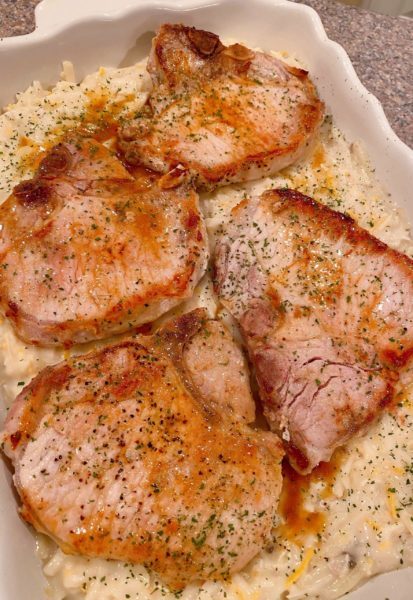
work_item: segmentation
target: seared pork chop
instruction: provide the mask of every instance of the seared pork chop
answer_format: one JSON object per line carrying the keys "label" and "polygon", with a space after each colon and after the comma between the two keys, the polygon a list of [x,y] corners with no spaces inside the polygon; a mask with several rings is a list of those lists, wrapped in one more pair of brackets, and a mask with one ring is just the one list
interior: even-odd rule
{"label": "seared pork chop", "polygon": [[153,82],[153,89],[147,104],[135,120],[125,126],[120,135],[120,145],[129,163],[143,165],[162,173],[181,163],[193,173],[198,186],[208,189],[231,182],[250,180],[276,172],[297,160],[303,153],[315,134],[323,116],[323,106],[306,71],[292,67],[268,54],[253,51],[240,44],[225,47],[216,34],[181,25],[164,24],[154,39],[148,66]]}
{"label": "seared pork chop", "polygon": [[177,170],[159,179],[149,188],[146,182],[134,180],[117,158],[98,142],[92,139],[74,136],[55,146],[43,160],[34,179],[18,185],[11,196],[0,208],[0,299],[2,310],[11,321],[18,335],[30,343],[44,345],[66,345],[106,337],[154,319],[191,295],[196,284],[204,272],[207,260],[207,237],[198,205],[197,195],[183,179],[183,174]]}
{"label": "seared pork chop", "polygon": [[391,399],[398,381],[408,376],[407,367],[413,353],[413,263],[411,259],[388,247],[362,229],[349,217],[334,211],[297,192],[289,190],[266,191],[261,197],[242,202],[234,209],[230,223],[224,229],[216,247],[216,284],[221,300],[240,324],[258,380],[264,411],[272,429],[282,436],[292,463],[299,472],[306,473],[321,461],[328,461],[334,450],[374,419]]}
{"label": "seared pork chop", "polygon": [[[245,423],[254,413],[244,359],[223,325],[207,319],[205,311],[199,309],[180,318],[153,336],[130,338],[95,352],[74,358],[43,370],[18,396],[1,435],[5,452],[12,459],[15,469],[14,482],[21,498],[23,516],[39,530],[52,536],[65,552],[142,563],[159,573],[167,584],[177,589],[194,580],[224,578],[242,568],[271,540],[271,530],[277,520],[277,505],[281,484],[280,461],[283,454],[277,436],[269,432],[254,431]],[[197,370],[205,364],[207,369],[216,353],[223,359],[214,369],[218,380],[199,385]]]}

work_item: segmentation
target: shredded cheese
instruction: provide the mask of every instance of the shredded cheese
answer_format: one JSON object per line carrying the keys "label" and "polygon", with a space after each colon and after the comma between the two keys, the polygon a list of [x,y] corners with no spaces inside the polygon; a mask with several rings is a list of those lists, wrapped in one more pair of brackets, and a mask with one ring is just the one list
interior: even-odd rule
{"label": "shredded cheese", "polygon": [[390,514],[395,521],[397,519],[397,515],[395,497],[395,492],[391,492],[390,489],[387,493],[387,501],[388,507]]}
{"label": "shredded cheese", "polygon": [[294,570],[292,574],[287,578],[285,586],[287,588],[294,584],[306,571],[315,551],[313,547],[309,547],[306,551],[302,560],[298,567]]}

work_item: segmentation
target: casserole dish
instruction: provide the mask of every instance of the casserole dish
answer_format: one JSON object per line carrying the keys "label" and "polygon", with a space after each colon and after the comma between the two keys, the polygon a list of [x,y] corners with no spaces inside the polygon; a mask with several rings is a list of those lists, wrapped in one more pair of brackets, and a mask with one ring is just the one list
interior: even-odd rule
{"label": "casserole dish", "polygon": [[[59,77],[60,65],[63,60],[73,61],[79,80],[100,66],[124,66],[141,59],[148,54],[153,33],[162,21],[181,22],[216,32],[223,38],[229,37],[245,41],[251,47],[259,46],[265,50],[282,49],[298,57],[305,67],[309,69],[321,96],[339,127],[351,141],[361,140],[381,182],[405,213],[408,220],[413,222],[413,209],[408,205],[413,182],[413,154],[397,137],[391,129],[378,102],[360,83],[344,51],[327,37],[315,12],[307,7],[282,0],[257,0],[248,2],[233,0],[210,2],[198,0],[167,1],[91,0],[87,3],[76,0],[68,3],[63,0],[44,0],[36,10],[37,31],[25,36],[0,41],[0,73],[4,74],[0,98],[0,106],[9,103],[17,91],[23,91],[35,78],[45,86],[53,84]],[[2,464],[0,488],[1,513],[0,580],[0,596],[1,600],[42,599],[44,584],[34,550],[34,538],[18,517],[8,469]],[[407,570],[383,576],[347,597],[360,600],[379,597],[406,600],[411,597],[412,570]]]}

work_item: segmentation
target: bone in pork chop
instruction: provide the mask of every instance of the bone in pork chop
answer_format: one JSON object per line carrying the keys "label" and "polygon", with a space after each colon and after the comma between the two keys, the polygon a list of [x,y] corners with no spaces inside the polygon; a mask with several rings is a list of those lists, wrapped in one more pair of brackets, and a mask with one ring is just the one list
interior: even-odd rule
{"label": "bone in pork chop", "polygon": [[[271,531],[277,520],[277,506],[281,483],[280,463],[282,452],[278,438],[270,432],[256,432],[246,424],[254,414],[244,357],[221,323],[207,319],[205,310],[198,309],[179,318],[153,336],[131,338],[86,355],[76,357],[44,370],[23,390],[14,403],[1,436],[5,452],[12,459],[15,470],[14,481],[22,501],[22,515],[39,530],[52,536],[65,552],[142,563],[159,573],[171,587],[180,588],[191,581],[224,578],[242,568],[272,539]],[[200,368],[208,368],[216,354],[222,359],[215,367],[216,380],[200,383]]]}
{"label": "bone in pork chop", "polygon": [[268,54],[253,51],[242,45],[236,44],[226,47],[216,34],[181,25],[164,24],[154,39],[147,68],[153,79],[153,90],[143,111],[120,132],[120,145],[128,162],[145,166],[162,173],[181,163],[193,173],[198,186],[209,189],[232,182],[250,180],[271,174],[295,162],[303,153],[315,135],[323,115],[323,106],[306,71],[292,67]]}
{"label": "bone in pork chop", "polygon": [[391,399],[398,384],[410,376],[407,368],[413,353],[413,263],[411,259],[387,246],[356,225],[352,219],[291,190],[266,191],[261,197],[242,202],[234,209],[230,223],[225,226],[216,248],[216,287],[222,301],[240,324],[257,377],[265,414],[272,429],[282,436],[292,463],[299,472],[307,473],[321,461],[328,461],[334,450],[374,419]]}
{"label": "bone in pork chop", "polygon": [[195,286],[204,272],[207,260],[207,238],[196,194],[177,170],[159,179],[149,188],[146,182],[134,180],[116,157],[96,140],[74,136],[55,146],[43,160],[34,179],[18,185],[11,196],[0,208],[0,304],[19,336],[31,343],[43,345],[65,345],[107,337],[156,318],[192,294]]}

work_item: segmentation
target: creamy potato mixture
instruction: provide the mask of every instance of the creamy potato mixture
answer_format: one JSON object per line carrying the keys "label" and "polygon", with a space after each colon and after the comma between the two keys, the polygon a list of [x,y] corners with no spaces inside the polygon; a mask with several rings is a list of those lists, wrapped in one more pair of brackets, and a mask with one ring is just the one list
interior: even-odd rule
{"label": "creamy potato mixture", "polygon": [[[413,564],[413,393],[408,389],[398,398],[398,402],[362,435],[358,436],[335,454],[331,463],[318,467],[310,476],[299,476],[286,466],[284,472],[284,485],[280,503],[280,522],[274,546],[261,554],[243,571],[225,583],[206,582],[201,588],[191,584],[178,596],[186,600],[262,600],[315,598],[336,599],[375,574]],[[105,139],[110,143],[112,122],[139,109],[146,100],[151,85],[143,63],[121,69],[102,68],[78,85],[74,82],[73,68],[68,62],[64,67],[61,81],[50,91],[35,83],[0,115],[0,201],[6,199],[15,184],[32,175],[45,151],[69,128],[107,124]],[[292,187],[352,216],[364,228],[391,246],[412,255],[413,247],[406,220],[380,187],[359,144],[349,144],[328,116],[316,141],[304,160],[274,176],[250,183],[228,186],[200,196],[212,247],[215,232],[228,218],[231,208],[247,195],[260,193],[271,187]],[[156,577],[140,565],[66,555],[44,536],[38,535],[38,550],[48,582],[46,597],[55,600],[102,600],[175,598]],[[5,412],[21,389],[46,365],[55,363],[72,353],[84,353],[97,345],[91,344],[68,351],[28,347],[16,337],[7,322],[0,324],[0,382]],[[212,290],[211,278],[208,273],[198,286],[195,296],[172,312],[181,313],[197,306],[206,306],[211,314],[220,316],[233,326],[228,315],[219,307]]]}

